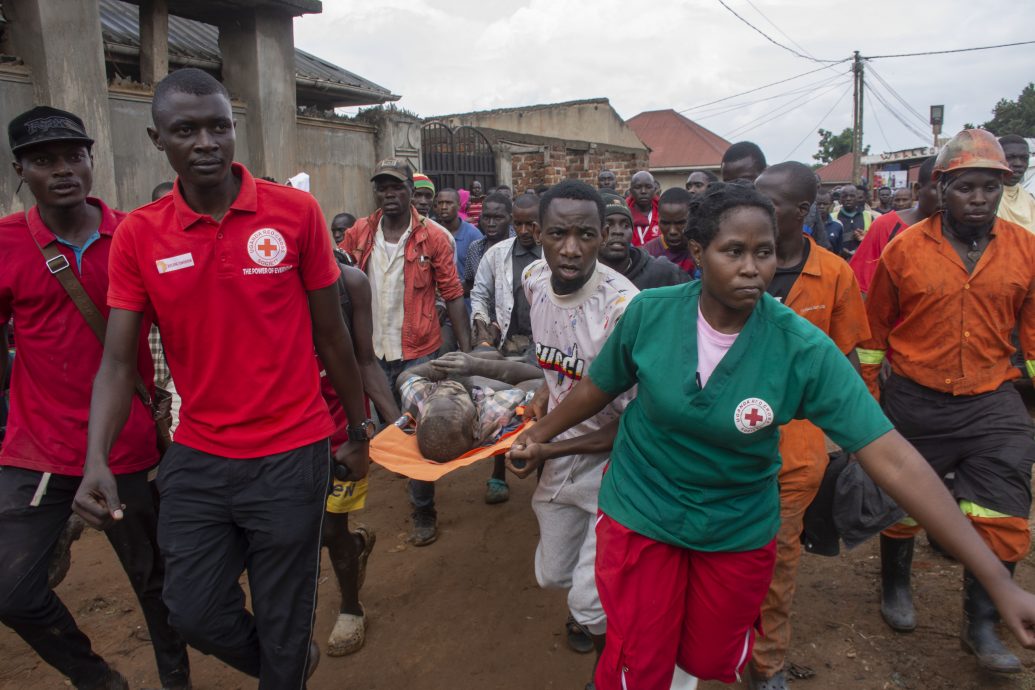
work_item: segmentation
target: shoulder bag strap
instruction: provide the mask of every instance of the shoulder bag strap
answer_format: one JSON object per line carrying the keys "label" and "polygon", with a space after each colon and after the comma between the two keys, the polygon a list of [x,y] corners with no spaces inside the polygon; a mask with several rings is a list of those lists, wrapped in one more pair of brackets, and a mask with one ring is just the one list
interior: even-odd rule
{"label": "shoulder bag strap", "polygon": [[903,224],[900,220],[900,222],[896,222],[896,224],[889,235],[888,241],[890,242],[898,233],[903,226]]}
{"label": "shoulder bag strap", "polygon": [[[66,256],[59,251],[55,242],[44,246],[40,245],[30,230],[30,235],[44,257],[47,270],[55,277],[65,290],[80,313],[103,346],[105,340],[106,320],[85,290],[75,275]],[[135,372],[134,386],[137,394],[150,411],[152,406],[152,398],[139,373]]]}

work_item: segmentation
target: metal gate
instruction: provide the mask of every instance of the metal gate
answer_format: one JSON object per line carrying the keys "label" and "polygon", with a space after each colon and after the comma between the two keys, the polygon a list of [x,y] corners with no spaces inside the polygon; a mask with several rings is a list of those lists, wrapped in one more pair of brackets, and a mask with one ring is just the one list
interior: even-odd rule
{"label": "metal gate", "polygon": [[462,126],[453,130],[443,123],[433,122],[422,126],[422,172],[431,178],[437,188],[469,189],[474,180],[478,180],[486,191],[497,184],[495,155],[486,137],[474,127]]}

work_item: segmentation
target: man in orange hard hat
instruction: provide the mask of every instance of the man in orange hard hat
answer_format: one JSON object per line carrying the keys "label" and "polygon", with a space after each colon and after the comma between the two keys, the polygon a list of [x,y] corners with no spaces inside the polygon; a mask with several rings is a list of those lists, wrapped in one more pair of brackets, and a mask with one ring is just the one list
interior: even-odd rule
{"label": "man in orange hard hat", "polygon": [[[1011,363],[1011,332],[1017,327],[1027,375],[1035,378],[1035,238],[1021,226],[996,216],[1005,181],[1012,173],[1001,147],[992,134],[983,130],[965,130],[953,138],[937,156],[933,176],[941,197],[942,210],[908,229],[884,250],[868,293],[867,312],[872,336],[858,348],[863,375],[887,416],[941,476],[954,473],[952,489],[961,510],[1010,573],[1031,547],[1028,520],[1031,498],[1031,471],[1035,455],[1032,420],[1011,381],[1021,374]],[[894,630],[906,632],[917,626],[910,590],[910,571],[917,524],[907,517],[881,534],[881,615]],[[961,642],[984,669],[1004,673],[1019,673],[1023,666],[996,635],[997,607],[972,573],[965,570]],[[878,375],[887,350],[891,350],[891,376],[879,391]]]}

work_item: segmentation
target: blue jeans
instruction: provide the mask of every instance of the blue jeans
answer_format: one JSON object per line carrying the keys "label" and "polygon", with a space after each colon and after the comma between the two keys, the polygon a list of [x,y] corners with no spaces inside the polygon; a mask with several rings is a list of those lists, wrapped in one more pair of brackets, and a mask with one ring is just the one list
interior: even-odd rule
{"label": "blue jeans", "polygon": [[[409,492],[414,514],[420,513],[435,516],[436,512],[434,503],[435,491],[435,483],[413,480],[409,480]],[[432,356],[425,356],[409,360],[402,360],[386,361],[379,358],[378,362],[388,379],[389,386],[397,403],[401,406],[400,396],[396,383],[398,376],[404,371],[412,367],[431,361]],[[395,420],[385,420],[390,422]]]}

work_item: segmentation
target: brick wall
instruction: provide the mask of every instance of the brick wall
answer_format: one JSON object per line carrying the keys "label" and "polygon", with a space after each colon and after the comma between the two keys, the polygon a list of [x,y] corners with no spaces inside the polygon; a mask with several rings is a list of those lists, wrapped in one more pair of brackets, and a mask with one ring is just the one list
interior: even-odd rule
{"label": "brick wall", "polygon": [[511,161],[513,188],[517,194],[544,184],[551,185],[568,178],[582,180],[595,187],[599,171],[606,168],[615,172],[617,179],[617,189],[623,191],[628,188],[633,173],[648,168],[648,154],[644,152],[613,151],[598,148],[585,151],[569,149],[560,144],[550,144],[537,152],[512,154]]}

